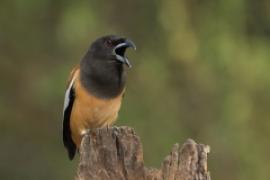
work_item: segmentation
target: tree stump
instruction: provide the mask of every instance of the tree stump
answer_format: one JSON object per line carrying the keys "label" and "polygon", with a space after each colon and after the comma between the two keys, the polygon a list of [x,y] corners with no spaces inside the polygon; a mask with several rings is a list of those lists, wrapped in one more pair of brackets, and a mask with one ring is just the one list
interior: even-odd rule
{"label": "tree stump", "polygon": [[210,180],[210,174],[207,169],[207,154],[210,150],[209,146],[195,143],[195,141],[188,139],[180,148],[179,144],[175,144],[172,149],[170,154],[164,160],[160,169],[148,168],[144,166],[143,153],[142,146],[139,137],[135,134],[134,130],[128,127],[113,127],[109,128],[103,128],[91,130],[84,135],[80,150],[80,161],[76,176],[76,180]]}

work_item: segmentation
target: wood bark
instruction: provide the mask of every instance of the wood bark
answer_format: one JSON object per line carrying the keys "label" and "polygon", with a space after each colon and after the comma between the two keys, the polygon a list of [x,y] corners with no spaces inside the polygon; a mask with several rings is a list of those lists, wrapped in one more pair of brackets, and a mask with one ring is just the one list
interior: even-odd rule
{"label": "wood bark", "polygon": [[210,174],[207,169],[207,155],[210,150],[209,146],[197,143],[189,138],[181,147],[177,144],[173,145],[171,152],[165,159],[162,164],[160,169],[148,168],[144,166],[143,153],[142,146],[139,138],[135,133],[133,129],[128,127],[113,127],[109,128],[104,128],[91,130],[84,135],[81,145],[80,152],[80,160],[76,176],[76,180],[210,180]]}

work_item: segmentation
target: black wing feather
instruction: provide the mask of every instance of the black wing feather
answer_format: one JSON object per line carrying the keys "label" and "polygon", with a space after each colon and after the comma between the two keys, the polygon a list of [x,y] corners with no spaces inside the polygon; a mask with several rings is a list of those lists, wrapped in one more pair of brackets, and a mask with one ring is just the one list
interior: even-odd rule
{"label": "black wing feather", "polygon": [[70,161],[71,160],[74,158],[76,151],[76,146],[72,139],[71,132],[70,123],[70,119],[72,108],[75,98],[75,93],[73,87],[71,87],[69,95],[69,101],[68,105],[64,111],[63,128],[63,141],[64,145],[67,149]]}

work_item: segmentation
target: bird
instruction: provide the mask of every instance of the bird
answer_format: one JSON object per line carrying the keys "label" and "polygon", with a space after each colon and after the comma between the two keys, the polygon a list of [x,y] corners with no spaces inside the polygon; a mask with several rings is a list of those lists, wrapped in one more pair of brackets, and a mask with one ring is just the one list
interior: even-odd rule
{"label": "bird", "polygon": [[80,146],[83,135],[90,129],[96,128],[109,127],[116,121],[126,87],[127,72],[131,65],[129,60],[125,54],[127,48],[132,48],[136,50],[134,42],[124,37],[116,35],[105,35],[95,40],[90,46],[78,65],[72,70],[68,79],[67,87],[65,93],[63,113],[63,123],[62,132],[63,144],[67,150],[69,159],[72,160]]}

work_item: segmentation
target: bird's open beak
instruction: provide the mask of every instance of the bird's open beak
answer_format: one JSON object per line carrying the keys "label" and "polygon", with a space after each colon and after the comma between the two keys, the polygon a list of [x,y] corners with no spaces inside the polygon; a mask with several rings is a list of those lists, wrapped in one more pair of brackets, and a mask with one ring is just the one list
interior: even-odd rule
{"label": "bird's open beak", "polygon": [[118,44],[114,49],[114,54],[116,57],[116,59],[122,63],[126,64],[130,69],[132,67],[128,59],[125,55],[125,53],[126,49],[130,47],[134,49],[135,51],[136,49],[136,47],[134,43],[130,40],[126,39],[125,41]]}

